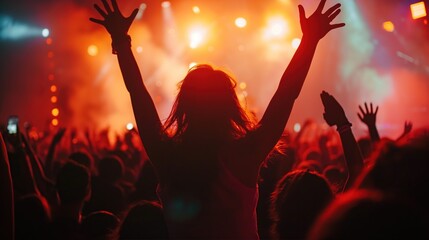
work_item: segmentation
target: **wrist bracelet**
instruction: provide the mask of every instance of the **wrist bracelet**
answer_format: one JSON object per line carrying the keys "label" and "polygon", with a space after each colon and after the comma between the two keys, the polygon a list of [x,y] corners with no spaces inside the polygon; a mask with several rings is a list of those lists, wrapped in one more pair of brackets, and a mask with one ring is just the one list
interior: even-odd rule
{"label": "wrist bracelet", "polygon": [[112,54],[114,54],[116,55],[118,51],[118,48],[122,46],[124,44],[125,46],[125,43],[127,47],[131,47],[131,39],[130,35],[122,35],[124,36],[116,37],[112,36],[112,45],[111,43],[112,49]]}

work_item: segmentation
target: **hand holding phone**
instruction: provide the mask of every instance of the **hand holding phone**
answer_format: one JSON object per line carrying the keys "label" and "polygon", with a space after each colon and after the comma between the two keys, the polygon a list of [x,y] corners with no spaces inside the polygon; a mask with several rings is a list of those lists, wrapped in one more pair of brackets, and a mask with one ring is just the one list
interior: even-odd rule
{"label": "hand holding phone", "polygon": [[19,118],[16,116],[10,116],[8,119],[7,129],[8,133],[12,135],[16,135],[18,132],[18,128]]}

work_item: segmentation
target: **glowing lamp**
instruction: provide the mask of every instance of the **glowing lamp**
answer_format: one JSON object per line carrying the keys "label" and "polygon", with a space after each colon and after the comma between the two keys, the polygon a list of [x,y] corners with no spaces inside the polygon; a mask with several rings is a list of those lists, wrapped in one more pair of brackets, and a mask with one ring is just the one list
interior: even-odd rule
{"label": "glowing lamp", "polygon": [[383,23],[383,29],[388,32],[392,32],[396,29],[395,28],[394,24],[390,21],[387,21]]}
{"label": "glowing lamp", "polygon": [[418,19],[427,16],[426,8],[425,5],[424,1],[422,1],[410,5],[411,12],[413,20],[414,19]]}

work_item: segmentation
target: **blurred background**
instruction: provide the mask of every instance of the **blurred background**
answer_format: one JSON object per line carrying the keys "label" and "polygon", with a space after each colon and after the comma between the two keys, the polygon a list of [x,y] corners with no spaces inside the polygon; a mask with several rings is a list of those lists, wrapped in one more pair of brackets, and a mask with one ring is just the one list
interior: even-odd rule
{"label": "blurred background", "polygon": [[[114,131],[120,131],[134,122],[129,96],[124,86],[115,55],[112,55],[110,37],[102,27],[89,21],[89,17],[99,17],[93,6],[96,1],[80,0],[9,0],[0,2],[0,50],[1,54],[0,85],[0,120],[4,125],[10,115],[19,115],[21,125],[27,122],[42,129],[66,126],[100,129],[108,127]],[[177,92],[177,83],[184,77],[190,66],[197,63],[210,63],[231,73],[238,80],[237,92],[243,104],[260,118],[276,88],[283,72],[300,42],[301,34],[297,5],[302,3],[308,15],[316,9],[319,0],[235,0],[199,1],[195,0],[155,1],[117,0],[124,15],[128,16],[135,7],[140,9],[130,31],[132,38],[132,47],[145,82],[155,102],[162,119],[167,117]],[[342,12],[335,22],[345,22],[347,27],[331,32],[321,41],[302,92],[295,105],[287,128],[298,130],[306,119],[312,119],[316,122],[323,123],[323,108],[319,95],[323,89],[334,95],[343,106],[354,127],[356,136],[366,135],[366,126],[361,124],[357,116],[358,106],[366,101],[379,106],[377,124],[381,135],[395,138],[402,133],[404,121],[412,121],[415,128],[427,126],[429,101],[429,27],[427,14],[428,1],[406,0],[341,0]],[[337,1],[327,0],[327,6],[332,6]]]}

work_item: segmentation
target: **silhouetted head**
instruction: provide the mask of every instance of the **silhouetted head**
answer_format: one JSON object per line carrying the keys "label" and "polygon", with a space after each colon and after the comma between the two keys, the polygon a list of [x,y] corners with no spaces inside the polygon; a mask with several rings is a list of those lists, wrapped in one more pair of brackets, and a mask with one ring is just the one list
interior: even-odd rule
{"label": "silhouetted head", "polygon": [[216,70],[209,65],[197,65],[189,70],[189,72],[180,84],[180,90],[175,101],[172,111],[166,123],[165,128],[172,131],[174,136],[181,138],[185,132],[193,134],[197,132],[205,132],[210,131],[210,135],[220,135],[214,138],[222,138],[226,136],[239,137],[248,131],[250,127],[250,120],[241,106],[235,92],[236,81],[229,75],[221,70]]}
{"label": "silhouetted head", "polygon": [[326,208],[317,220],[310,232],[308,239],[314,240],[337,239],[428,239],[428,233],[422,215],[406,202],[402,202],[395,198],[389,197],[376,191],[352,190],[339,197]]}
{"label": "silhouetted head", "polygon": [[88,169],[88,170],[92,171],[94,163],[94,160],[91,155],[87,152],[82,151],[78,151],[76,152],[72,152],[74,153],[70,154],[69,159],[70,159],[78,163],[87,167]]}
{"label": "silhouetted head", "polygon": [[20,198],[15,201],[15,229],[16,239],[41,239],[45,238],[48,233],[49,228],[51,221],[51,214],[49,206],[45,198],[35,194],[31,194]]}
{"label": "silhouetted head", "polygon": [[109,239],[112,235],[116,229],[119,224],[119,218],[112,213],[105,211],[98,211],[90,214],[83,219],[81,224],[81,228],[82,232],[86,239]]}
{"label": "silhouetted head", "polygon": [[124,165],[122,161],[123,160],[116,156],[111,155],[102,159],[101,159],[98,165],[98,169],[99,177],[105,181],[110,183],[114,183],[122,177],[124,172]]}
{"label": "silhouetted head", "polygon": [[397,196],[400,196],[414,201],[429,214],[429,190],[428,186],[429,178],[429,130],[423,128],[422,130],[411,132],[407,138],[397,142],[386,140],[379,144],[371,158],[368,166],[356,181],[356,185],[360,188],[365,189],[374,189]]}
{"label": "silhouetted head", "polygon": [[164,219],[163,212],[161,205],[155,202],[141,201],[130,207],[123,220],[119,230],[119,239],[168,239],[168,232],[166,224]]}
{"label": "silhouetted head", "polygon": [[56,185],[61,204],[76,204],[83,203],[84,201],[89,199],[90,191],[90,175],[88,169],[84,166],[75,162],[69,161],[61,168],[57,176]]}
{"label": "silhouetted head", "polygon": [[304,239],[308,231],[318,215],[333,198],[333,194],[327,180],[322,176],[314,172],[298,170],[286,174],[278,183],[272,197],[272,201],[271,212],[273,223],[272,233],[274,238],[279,239]]}

